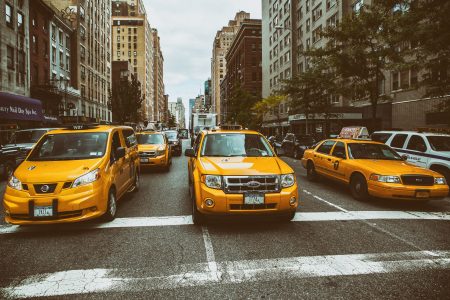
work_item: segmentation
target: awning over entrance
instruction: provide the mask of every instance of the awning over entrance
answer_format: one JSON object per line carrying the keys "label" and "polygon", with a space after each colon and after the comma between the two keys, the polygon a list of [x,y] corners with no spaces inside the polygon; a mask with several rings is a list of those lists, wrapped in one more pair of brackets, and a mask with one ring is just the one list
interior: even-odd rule
{"label": "awning over entrance", "polygon": [[42,105],[41,101],[24,96],[11,94],[3,92],[0,92],[0,119],[9,120],[37,121],[43,121]]}

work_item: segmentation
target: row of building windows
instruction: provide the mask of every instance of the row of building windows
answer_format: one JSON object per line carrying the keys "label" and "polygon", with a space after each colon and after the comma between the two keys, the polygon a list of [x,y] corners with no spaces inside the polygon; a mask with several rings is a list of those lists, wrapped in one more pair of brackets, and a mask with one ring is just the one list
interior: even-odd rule
{"label": "row of building windows", "polygon": [[[14,24],[14,9],[12,5],[7,2],[5,4],[5,17],[6,25],[12,29],[15,29]],[[17,21],[16,26],[17,24],[17,31],[22,34],[24,34],[24,22],[25,22],[23,13],[19,11],[17,11],[16,15]]]}

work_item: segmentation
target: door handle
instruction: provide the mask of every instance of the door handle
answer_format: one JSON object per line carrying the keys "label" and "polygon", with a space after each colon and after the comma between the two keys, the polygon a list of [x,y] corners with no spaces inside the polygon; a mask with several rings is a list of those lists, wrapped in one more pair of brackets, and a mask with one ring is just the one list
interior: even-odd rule
{"label": "door handle", "polygon": [[328,161],[331,161],[331,158],[328,158]]}

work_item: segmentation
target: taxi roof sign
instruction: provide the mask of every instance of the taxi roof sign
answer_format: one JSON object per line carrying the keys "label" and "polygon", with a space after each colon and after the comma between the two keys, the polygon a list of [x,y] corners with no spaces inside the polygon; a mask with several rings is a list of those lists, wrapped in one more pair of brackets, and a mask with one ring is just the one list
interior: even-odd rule
{"label": "taxi roof sign", "polygon": [[352,139],[369,139],[369,133],[366,127],[358,126],[351,126],[349,127],[343,127],[339,135],[339,138]]}

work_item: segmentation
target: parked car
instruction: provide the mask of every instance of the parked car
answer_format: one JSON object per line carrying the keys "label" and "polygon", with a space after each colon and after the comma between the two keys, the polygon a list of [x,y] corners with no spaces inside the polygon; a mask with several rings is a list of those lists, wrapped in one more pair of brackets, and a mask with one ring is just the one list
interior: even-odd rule
{"label": "parked car", "polygon": [[281,148],[284,154],[296,158],[302,158],[305,150],[309,148],[316,143],[315,139],[309,135],[299,135],[288,133],[283,140],[281,144]]}
{"label": "parked car", "polygon": [[16,147],[4,146],[0,146],[0,179],[8,179],[12,174],[17,164],[17,160],[19,153],[18,148]]}
{"label": "parked car", "polygon": [[177,156],[181,156],[182,152],[182,140],[179,135],[177,130],[166,130],[168,131],[164,131],[164,133],[167,137],[169,143],[171,147],[172,153]]}
{"label": "parked car", "polygon": [[281,146],[282,139],[278,136],[269,136],[268,139],[268,141],[277,154],[278,154],[278,150]]}
{"label": "parked car", "polygon": [[5,146],[10,147],[18,147],[19,151],[18,159],[18,163],[24,160],[30,152],[34,146],[43,135],[48,132],[56,128],[37,128],[35,129],[31,129],[19,130],[14,133],[11,138],[10,142]]}

